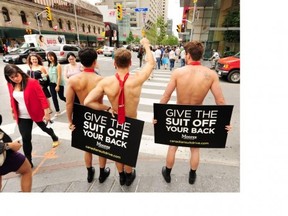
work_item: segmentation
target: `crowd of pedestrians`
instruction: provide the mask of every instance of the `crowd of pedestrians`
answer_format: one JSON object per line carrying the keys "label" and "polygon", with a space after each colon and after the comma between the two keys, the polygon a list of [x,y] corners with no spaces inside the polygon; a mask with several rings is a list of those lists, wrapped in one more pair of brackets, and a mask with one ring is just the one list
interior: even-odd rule
{"label": "crowd of pedestrians", "polygon": [[[97,110],[105,110],[113,115],[118,113],[118,123],[122,125],[125,121],[125,116],[137,119],[137,109],[140,99],[142,85],[147,80],[152,78],[154,69],[173,70],[170,81],[159,103],[167,103],[173,91],[177,89],[177,104],[201,105],[208,91],[211,90],[215,98],[216,104],[221,105],[225,103],[216,73],[211,71],[200,63],[203,53],[203,48],[199,42],[190,42],[184,47],[169,47],[159,46],[154,50],[147,39],[143,38],[140,42],[141,46],[138,54],[140,70],[135,75],[129,73],[131,64],[132,56],[130,51],[126,49],[116,49],[114,55],[115,76],[102,77],[94,71],[97,66],[97,52],[89,47],[78,52],[81,64],[76,62],[76,56],[72,53],[67,54],[69,64],[65,66],[63,72],[54,52],[47,52],[48,70],[43,65],[41,57],[33,53],[29,55],[27,63],[30,69],[25,74],[17,65],[7,64],[4,69],[4,75],[8,85],[13,117],[17,123],[22,139],[24,155],[19,154],[11,155],[20,162],[14,166],[10,165],[0,166],[0,192],[1,190],[1,175],[18,171],[22,176],[21,187],[22,191],[31,191],[32,178],[31,174],[32,162],[32,127],[34,122],[51,137],[53,149],[60,144],[58,137],[50,126],[52,110],[49,103],[49,98],[52,97],[56,117],[61,114],[59,106],[58,97],[65,102],[69,129],[73,131],[75,127],[72,122],[73,104],[78,103]],[[136,177],[136,169],[122,163],[116,162],[116,167],[118,171],[120,185],[131,185]],[[174,163],[177,147],[171,145],[168,149],[166,164],[161,171],[166,182],[170,183],[171,179],[170,174]],[[189,183],[194,184],[196,177],[196,172],[199,162],[199,148],[191,148],[191,169],[189,173]],[[87,182],[93,182],[95,169],[92,165],[92,154],[84,151],[84,159],[87,170]],[[99,182],[103,183],[110,174],[110,168],[106,166],[106,158],[99,156]],[[189,76],[195,70],[203,71],[204,77],[209,73],[210,80]],[[16,153],[22,145],[10,141],[9,145]],[[108,97],[110,104],[103,104],[103,95]],[[174,70],[176,61],[181,63],[181,67]],[[40,82],[44,79],[47,86]],[[66,89],[66,98],[64,94],[64,85]],[[225,130],[230,130],[231,126],[227,126]],[[157,120],[153,120],[156,125]],[[190,101],[199,101],[194,103]]]}

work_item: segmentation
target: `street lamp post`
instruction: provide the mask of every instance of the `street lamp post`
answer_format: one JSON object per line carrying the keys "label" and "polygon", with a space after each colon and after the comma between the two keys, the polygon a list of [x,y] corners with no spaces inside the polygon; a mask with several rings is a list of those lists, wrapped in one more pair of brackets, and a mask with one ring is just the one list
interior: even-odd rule
{"label": "street lamp post", "polygon": [[37,22],[38,30],[39,34],[41,34],[41,32],[39,20],[39,16],[46,11],[44,10],[39,13],[36,12],[35,14]]}
{"label": "street lamp post", "polygon": [[194,23],[186,19],[183,19],[183,21],[185,21],[191,24],[190,35],[190,41],[192,41],[193,30],[192,25]]}
{"label": "street lamp post", "polygon": [[79,32],[77,18],[76,9],[76,5],[75,4],[76,0],[74,0],[74,9],[75,21],[77,36],[77,41],[78,45],[80,45]]}
{"label": "street lamp post", "polygon": [[183,21],[186,21],[191,24],[190,37],[190,41],[192,41],[193,36],[194,26],[193,24],[195,20],[196,9],[197,5],[197,0],[193,0],[194,5],[193,8],[192,21],[186,20],[188,19],[183,19]]}

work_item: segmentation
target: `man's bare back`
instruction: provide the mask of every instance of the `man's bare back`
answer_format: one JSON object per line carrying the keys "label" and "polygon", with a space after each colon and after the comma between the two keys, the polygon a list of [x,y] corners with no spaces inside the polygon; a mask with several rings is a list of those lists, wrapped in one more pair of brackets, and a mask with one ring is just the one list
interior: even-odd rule
{"label": "man's bare back", "polygon": [[[143,83],[148,79],[150,75],[153,70],[155,63],[150,47],[149,41],[145,37],[140,41],[146,51],[147,62],[142,69],[134,74],[130,74],[125,82],[124,88],[125,102],[125,116],[133,118],[137,118],[137,110],[140,99],[141,91]],[[85,105],[91,108],[101,110],[107,110],[107,104],[106,106],[96,102],[99,96],[105,94],[108,98],[113,110],[118,114],[118,103],[120,91],[120,85],[118,80],[115,75],[106,77],[101,81],[98,84],[95,89],[92,90],[85,100]],[[125,76],[129,71],[131,64],[131,58],[126,60],[126,67],[117,67],[116,73],[119,75],[119,79],[123,81]],[[127,50],[121,50],[119,49],[116,54],[122,55],[127,57]],[[116,55],[115,59],[119,58]],[[118,63],[121,64],[121,62]]]}
{"label": "man's bare back", "polygon": [[103,79],[104,78],[100,76],[95,73],[91,72],[82,72],[78,74],[71,77],[70,77],[68,86],[69,85],[77,95],[81,105],[82,104],[83,106],[84,100],[90,91],[94,88],[95,88],[99,81]]}
{"label": "man's bare back", "polygon": [[187,65],[177,69],[172,73],[170,81],[163,96],[163,102],[167,103],[166,100],[168,101],[173,93],[174,89],[176,89],[177,95],[177,104],[202,105],[203,101],[207,94],[210,89],[215,97],[216,104],[224,104],[224,98],[220,89],[218,77],[216,73],[208,68],[204,66],[198,65]]}

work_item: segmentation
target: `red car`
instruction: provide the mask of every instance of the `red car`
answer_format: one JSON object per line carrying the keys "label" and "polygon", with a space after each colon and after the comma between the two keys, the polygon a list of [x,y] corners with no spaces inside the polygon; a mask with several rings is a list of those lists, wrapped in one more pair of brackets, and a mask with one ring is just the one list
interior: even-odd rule
{"label": "red car", "polygon": [[218,61],[215,69],[219,76],[220,77],[226,77],[229,82],[235,83],[239,83],[240,81],[240,52],[232,56],[231,56],[219,59]]}

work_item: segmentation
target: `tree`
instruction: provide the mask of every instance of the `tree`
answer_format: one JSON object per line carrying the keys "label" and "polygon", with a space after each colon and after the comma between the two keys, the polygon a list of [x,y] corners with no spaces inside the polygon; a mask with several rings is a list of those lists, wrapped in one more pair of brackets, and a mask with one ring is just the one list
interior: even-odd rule
{"label": "tree", "polygon": [[132,33],[130,30],[129,35],[126,39],[127,44],[129,44],[133,42],[134,40],[134,38]]}
{"label": "tree", "polygon": [[[223,23],[223,27],[240,27],[240,12],[238,11],[229,11],[225,18],[224,22]],[[234,31],[228,30],[223,33],[224,39],[224,41],[230,42],[234,42],[239,43],[240,41],[240,31]]]}
{"label": "tree", "polygon": [[161,42],[161,44],[166,45],[168,45],[172,46],[177,45],[179,44],[178,37],[177,37],[173,35],[169,35],[169,36],[164,38]]}
{"label": "tree", "polygon": [[163,40],[164,39],[166,35],[167,23],[164,22],[164,18],[162,17],[158,17],[157,22],[152,25],[150,29],[146,31],[146,35],[148,39],[151,43],[151,44],[156,45],[156,44],[160,45]]}

